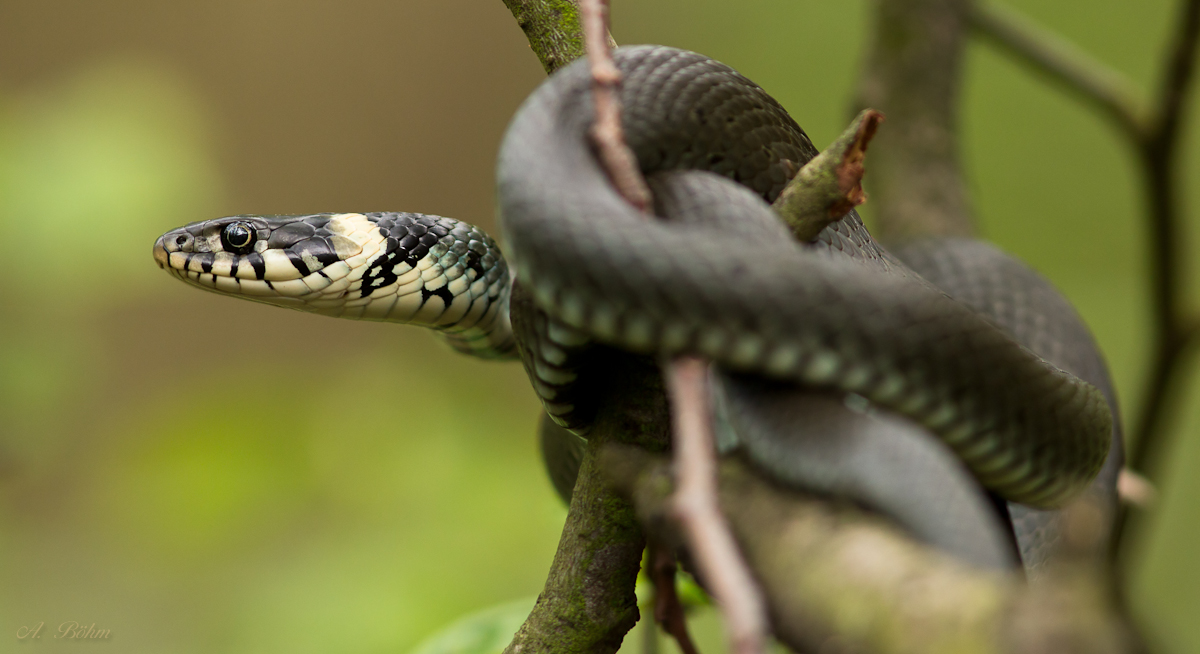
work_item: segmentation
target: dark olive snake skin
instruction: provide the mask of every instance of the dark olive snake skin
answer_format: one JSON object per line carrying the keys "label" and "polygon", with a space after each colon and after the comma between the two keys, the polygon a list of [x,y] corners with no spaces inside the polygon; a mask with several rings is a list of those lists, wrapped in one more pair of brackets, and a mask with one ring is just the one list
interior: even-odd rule
{"label": "dark olive snake skin", "polygon": [[[1109,454],[1100,472],[1086,491],[1095,506],[1102,511],[1104,523],[1111,525],[1117,506],[1116,485],[1119,472],[1124,463],[1123,435],[1116,397],[1106,364],[1086,326],[1064,297],[1037,273],[987,243],[964,238],[929,238],[908,243],[895,249],[895,254],[915,270],[959,301],[982,313],[1024,345],[1058,366],[1095,386],[1103,392],[1113,412],[1113,426]],[[1010,502],[1007,508],[1022,560],[1031,576],[1036,578],[1063,534],[1058,512],[1041,510]]]}
{"label": "dark olive snake skin", "polygon": [[[635,47],[615,52],[625,78],[622,94],[627,137],[655,191],[657,222],[634,212],[610,189],[585,137],[592,115],[587,75],[578,63],[555,74],[524,103],[504,139],[498,163],[498,207],[507,242],[508,264],[493,239],[468,223],[426,214],[364,213],[232,217],[194,223],[165,233],[154,245],[155,262],[183,281],[209,291],[340,317],[430,326],[456,350],[491,359],[521,357],[548,414],[542,439],[555,487],[566,493],[575,478],[583,441],[591,414],[588,371],[610,346],[656,357],[698,352],[718,363],[716,397],[727,449],[738,449],[780,480],[846,496],[893,516],[920,537],[982,566],[1012,565],[1016,551],[1005,545],[1007,529],[978,483],[1012,501],[1016,540],[1026,567],[1034,567],[1057,533],[1054,508],[1086,487],[1109,503],[1121,444],[1109,408],[1113,400],[1104,365],[1076,314],[1043,280],[1002,254],[981,257],[976,241],[916,243],[892,256],[873,241],[854,212],[829,227],[811,244],[794,243],[767,205],[816,150],[784,110],[752,82],[702,55],[661,47]],[[509,323],[510,263],[539,308],[535,315]]]}
{"label": "dark olive snake skin", "polygon": [[[589,79],[582,64],[561,70],[528,99],[514,119],[501,146],[498,168],[498,203],[512,263],[544,312],[595,341],[633,351],[666,355],[696,351],[731,370],[855,393],[917,421],[948,443],[984,485],[1011,500],[1042,507],[1056,506],[1088,485],[1104,463],[1111,441],[1112,417],[1102,392],[1031,353],[974,311],[906,275],[872,274],[856,262],[815,255],[788,241],[745,243],[719,233],[644,219],[608,186],[585,138],[591,118]],[[815,152],[803,133],[770,96],[728,67],[696,54],[658,47],[620,49],[616,57],[626,79],[622,95],[627,138],[643,170],[698,169],[729,176],[770,200],[780,191],[790,170]]]}

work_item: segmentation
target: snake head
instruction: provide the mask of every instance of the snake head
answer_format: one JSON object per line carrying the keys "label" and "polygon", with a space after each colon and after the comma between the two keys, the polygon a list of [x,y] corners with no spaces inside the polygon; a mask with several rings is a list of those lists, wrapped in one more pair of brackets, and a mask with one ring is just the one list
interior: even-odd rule
{"label": "snake head", "polygon": [[493,240],[477,228],[452,219],[413,213],[347,213],[292,216],[234,216],[193,223],[167,232],[157,240],[152,251],[157,265],[186,283],[221,294],[333,316],[413,323],[445,328],[476,322],[507,288],[508,272]]}

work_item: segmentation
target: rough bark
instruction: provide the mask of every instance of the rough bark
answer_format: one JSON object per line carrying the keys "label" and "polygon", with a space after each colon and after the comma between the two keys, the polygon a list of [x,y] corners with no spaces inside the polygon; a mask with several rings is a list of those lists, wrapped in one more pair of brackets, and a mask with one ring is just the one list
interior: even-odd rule
{"label": "rough bark", "polygon": [[[1108,602],[1096,546],[1103,535],[1089,532],[1088,505],[1073,506],[1077,519],[1063,559],[1050,570],[1044,583],[1029,585],[1013,575],[975,570],[915,542],[890,523],[854,507],[773,485],[739,460],[725,460],[720,473],[720,501],[747,560],[755,570],[768,600],[775,636],[797,651],[874,652],[882,654],[1043,653],[1074,652],[1100,654],[1132,651],[1135,641]],[[610,447],[603,453],[602,464],[618,489],[632,500],[650,538],[679,543],[681,538],[669,514],[675,482],[666,458],[627,448]]]}
{"label": "rough bark", "polygon": [[[548,74],[584,55],[585,47],[581,26],[578,3],[574,0],[503,0],[527,37],[531,48]],[[609,36],[610,46],[616,46]]]}
{"label": "rough bark", "polygon": [[[589,435],[589,443],[571,499],[566,523],[545,585],[532,612],[505,651],[510,654],[541,652],[562,652],[606,654],[616,651],[639,617],[634,589],[646,542],[629,503],[610,489],[600,476],[595,455],[602,445],[613,442],[629,443],[645,451],[664,451],[669,441],[669,422],[665,394],[657,364],[648,359],[613,351],[603,370],[594,371],[605,378],[597,383],[599,408]],[[537,311],[518,283],[514,288],[511,309],[514,315]]]}
{"label": "rough bark", "polygon": [[877,234],[881,239],[894,242],[921,235],[971,235],[974,231],[967,192],[959,163],[958,120],[958,93],[969,6],[965,0],[878,0],[874,33],[859,87],[859,107],[876,109],[888,117],[887,129],[881,130],[872,147],[872,171],[865,181],[875,209]]}

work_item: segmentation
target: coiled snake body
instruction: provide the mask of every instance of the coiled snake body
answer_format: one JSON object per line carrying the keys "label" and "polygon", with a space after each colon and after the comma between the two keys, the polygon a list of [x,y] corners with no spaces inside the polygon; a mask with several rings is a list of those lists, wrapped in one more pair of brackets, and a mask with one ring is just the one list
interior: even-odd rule
{"label": "coiled snake body", "polygon": [[[1109,407],[1104,367],[1073,311],[1037,276],[995,251],[971,241],[911,244],[911,260],[952,295],[964,295],[958,303],[875,245],[854,213],[828,228],[813,245],[790,240],[766,204],[816,151],[800,128],[764,91],[724,65],[693,53],[660,47],[619,48],[626,135],[669,220],[653,221],[633,210],[611,189],[587,142],[591,108],[587,71],[577,63],[557,73],[525,102],[505,135],[498,162],[498,206],[512,265],[544,314],[522,334],[526,367],[549,414],[563,426],[582,433],[588,417],[574,356],[594,343],[657,356],[700,353],[731,373],[856,396],[907,417],[940,437],[983,485],[1011,501],[1053,508],[1091,483],[1105,462],[1115,432]],[[515,356],[507,306],[509,280],[504,261],[492,239],[459,221],[416,214],[326,214],[294,217],[235,217],[197,223],[164,234],[155,245],[155,260],[185,281],[210,290],[343,317],[413,322],[436,328],[461,351],[492,357]],[[726,422],[746,433],[758,429],[743,409],[759,401],[732,386],[726,394]],[[995,279],[1005,265],[1021,274]]]}

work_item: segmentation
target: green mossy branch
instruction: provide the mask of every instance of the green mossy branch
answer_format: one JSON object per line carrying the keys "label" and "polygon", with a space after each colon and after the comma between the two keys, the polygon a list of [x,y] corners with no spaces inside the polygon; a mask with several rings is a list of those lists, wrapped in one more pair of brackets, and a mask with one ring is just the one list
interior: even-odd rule
{"label": "green mossy branch", "polygon": [[545,586],[528,618],[505,651],[512,654],[535,652],[561,652],[607,654],[618,650],[625,635],[640,617],[634,590],[644,547],[644,539],[629,504],[610,490],[598,473],[594,454],[601,440],[593,437],[583,461],[555,558]]}
{"label": "green mossy branch", "polygon": [[[609,654],[618,650],[624,637],[640,617],[634,593],[646,541],[630,504],[607,485],[596,464],[598,448],[609,443],[625,443],[647,451],[664,452],[670,439],[667,400],[658,366],[649,359],[615,351],[605,358],[603,369],[592,370],[598,410],[589,433],[589,441],[571,499],[567,520],[544,588],[532,612],[505,651],[509,654],[528,654],[534,652]],[[515,324],[528,319],[538,310],[519,283],[515,284],[509,308]]]}
{"label": "green mossy branch", "polygon": [[773,204],[773,208],[789,227],[796,239],[803,242],[812,240],[829,224],[843,217],[852,209],[867,200],[860,184],[865,172],[864,159],[867,146],[883,118],[882,114],[872,110],[863,110],[837,140],[803,167],[788,184]]}
{"label": "green mossy branch", "polygon": [[[888,654],[1047,654],[1063,652],[1114,654],[1131,651],[1136,640],[1107,601],[1108,593],[1094,546],[1098,535],[1087,531],[1088,519],[1072,521],[1080,528],[1066,539],[1066,547],[1077,548],[1056,561],[1041,584],[1026,584],[1014,575],[973,569],[914,541],[886,520],[853,507],[773,485],[739,460],[726,459],[720,469],[720,503],[745,556],[757,575],[768,600],[776,637],[796,651],[840,651]],[[669,515],[674,479],[666,457],[612,445],[601,453],[602,467],[622,493],[629,497],[650,537],[662,542],[679,542],[680,537]],[[1071,510],[1085,517],[1090,507],[1078,503]]]}
{"label": "green mossy branch", "polygon": [[[585,48],[578,4],[573,0],[503,0],[524,32],[531,48],[549,75],[553,72],[585,54]],[[615,46],[610,36],[610,45]]]}

